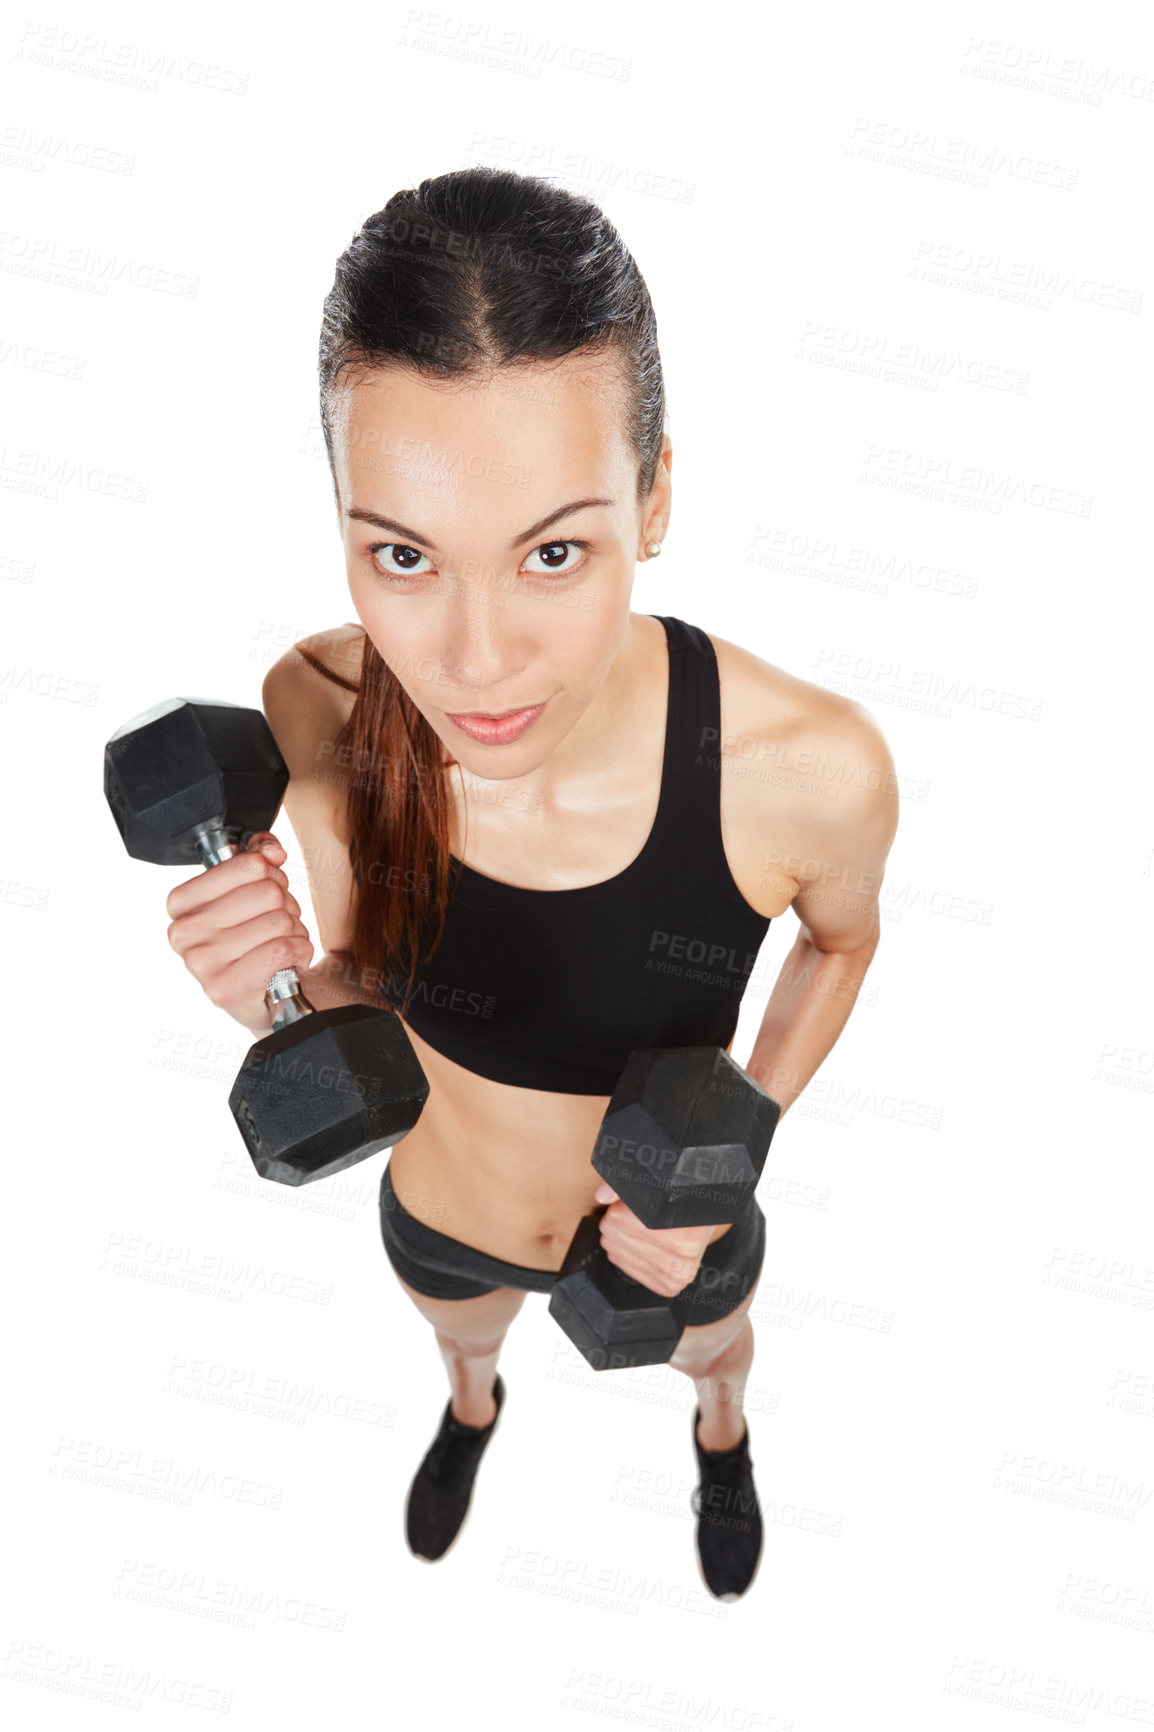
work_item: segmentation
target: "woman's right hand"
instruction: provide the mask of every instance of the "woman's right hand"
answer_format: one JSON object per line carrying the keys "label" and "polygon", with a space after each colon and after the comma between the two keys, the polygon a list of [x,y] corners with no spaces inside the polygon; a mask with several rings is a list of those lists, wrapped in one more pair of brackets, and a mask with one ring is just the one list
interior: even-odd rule
{"label": "woman's right hand", "polygon": [[173,889],[167,899],[168,941],[213,1004],[259,1036],[271,1031],[271,1019],[264,996],[267,983],[278,970],[291,966],[300,971],[310,966],[314,950],[281,866],[288,854],[269,831],[252,835],[245,849]]}

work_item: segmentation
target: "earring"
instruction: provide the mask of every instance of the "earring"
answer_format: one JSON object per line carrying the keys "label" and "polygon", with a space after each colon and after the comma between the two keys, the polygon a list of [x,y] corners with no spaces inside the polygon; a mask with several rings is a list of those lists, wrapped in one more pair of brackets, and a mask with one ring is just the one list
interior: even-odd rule
{"label": "earring", "polygon": [[661,551],[661,543],[654,541],[647,544],[646,551],[648,557],[653,558],[659,555]]}

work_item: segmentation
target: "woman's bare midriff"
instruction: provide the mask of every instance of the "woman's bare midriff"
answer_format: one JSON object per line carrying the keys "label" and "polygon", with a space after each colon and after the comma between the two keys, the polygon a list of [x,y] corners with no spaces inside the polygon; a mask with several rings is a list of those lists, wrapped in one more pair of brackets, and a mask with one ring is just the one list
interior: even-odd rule
{"label": "woman's bare midriff", "polygon": [[[406,1030],[430,1084],[430,1094],[416,1127],[390,1152],[390,1179],[402,1207],[435,1230],[503,1260],[556,1273],[582,1217],[599,1206],[593,1195],[602,1180],[590,1159],[610,1097],[563,1094],[509,1086],[474,1074],[438,1053],[405,1022]],[[712,1229],[710,1244],[731,1228],[724,1223]]]}

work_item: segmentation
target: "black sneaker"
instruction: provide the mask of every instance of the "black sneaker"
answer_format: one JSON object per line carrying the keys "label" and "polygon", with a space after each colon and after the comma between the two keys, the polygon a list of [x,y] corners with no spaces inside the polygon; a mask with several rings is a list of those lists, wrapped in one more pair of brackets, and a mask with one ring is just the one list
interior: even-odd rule
{"label": "black sneaker", "polygon": [[740,1443],[725,1451],[704,1450],[696,1436],[700,1407],[694,1408],[693,1435],[700,1479],[691,1496],[692,1508],[697,1515],[696,1548],[702,1578],[712,1595],[723,1601],[734,1601],[747,1591],[758,1571],[763,1541],[762,1519],[752,1472],[748,1423]]}
{"label": "black sneaker", "polygon": [[457,1537],[470,1504],[475,1476],[482,1456],[500,1416],[506,1388],[498,1372],[492,1389],[498,1412],[487,1427],[466,1426],[452,1415],[451,1400],[447,1402],[437,1435],[425,1455],[410,1488],[405,1515],[407,1543],[414,1554],[432,1562],[442,1557]]}

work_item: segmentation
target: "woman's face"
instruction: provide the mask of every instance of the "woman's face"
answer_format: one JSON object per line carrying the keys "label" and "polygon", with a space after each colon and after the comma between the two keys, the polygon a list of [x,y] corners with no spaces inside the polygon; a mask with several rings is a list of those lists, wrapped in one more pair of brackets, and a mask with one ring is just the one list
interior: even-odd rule
{"label": "woman's face", "polygon": [[[568,359],[497,371],[482,383],[432,383],[405,369],[378,369],[356,377],[334,399],[334,451],[349,588],[356,613],[380,655],[457,762],[485,780],[525,776],[545,761],[599,692],[627,631],[635,566],[647,539],[662,537],[669,510],[669,455],[659,466],[652,496],[643,511],[636,501],[637,462],[624,435],[618,374],[610,358]],[[451,717],[495,714],[546,705],[516,741],[475,739]]]}

